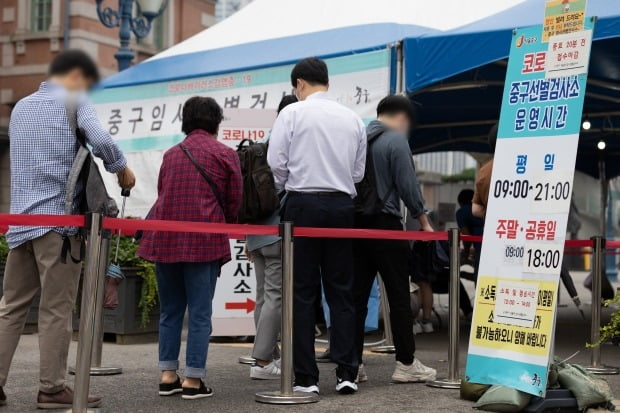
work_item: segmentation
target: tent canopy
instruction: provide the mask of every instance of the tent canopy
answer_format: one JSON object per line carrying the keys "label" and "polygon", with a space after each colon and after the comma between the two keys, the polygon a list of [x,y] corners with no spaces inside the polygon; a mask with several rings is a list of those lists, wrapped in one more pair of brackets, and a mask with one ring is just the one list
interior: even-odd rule
{"label": "tent canopy", "polygon": [[[460,150],[474,152],[489,152],[485,136],[499,117],[506,70],[506,59],[509,53],[513,28],[541,24],[544,2],[540,0],[528,0],[494,15],[446,33],[431,33],[421,37],[404,39],[406,62],[405,84],[419,108],[419,127],[412,136],[410,143],[414,153],[451,150]],[[606,160],[608,177],[620,175],[620,140],[614,127],[620,123],[620,1],[588,0],[587,16],[598,16],[595,28],[584,113],[591,121],[592,129],[582,132],[576,169],[598,178],[598,159]],[[602,137],[608,146],[605,151],[597,150],[597,144]]]}
{"label": "tent canopy", "polygon": [[382,48],[408,37],[416,37],[452,30],[500,12],[508,7],[520,4],[526,0],[478,0],[466,2],[459,0],[444,0],[431,2],[404,0],[384,0],[379,4],[374,0],[255,0],[236,14],[212,27],[129,69],[104,80],[102,87],[115,87],[210,75],[290,63],[309,56],[331,57]]}
{"label": "tent canopy", "polygon": [[[108,88],[151,83],[288,64],[308,56],[332,57],[378,49],[403,40],[405,76],[405,87],[419,105],[419,126],[410,141],[414,153],[453,150],[476,152],[489,151],[485,141],[488,130],[498,120],[512,29],[542,23],[544,0],[446,0],[432,1],[384,0],[379,4],[370,0],[255,0],[235,15],[138,65],[104,80],[101,87]],[[620,142],[613,127],[620,121],[620,0],[589,0],[587,15],[598,16],[584,113],[592,120],[592,129],[583,134],[580,144],[577,168],[593,176],[598,176],[597,159],[606,158],[608,176],[620,175]],[[596,145],[602,136],[608,142],[605,152],[597,151]]]}

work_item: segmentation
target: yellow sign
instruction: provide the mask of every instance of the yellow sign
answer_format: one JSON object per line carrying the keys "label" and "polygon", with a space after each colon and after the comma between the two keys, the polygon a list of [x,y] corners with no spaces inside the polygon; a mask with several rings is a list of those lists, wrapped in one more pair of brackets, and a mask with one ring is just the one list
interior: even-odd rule
{"label": "yellow sign", "polygon": [[[475,317],[472,322],[472,327],[476,330],[472,332],[471,343],[482,348],[497,349],[531,355],[546,357],[552,342],[554,315],[554,302],[557,292],[558,284],[556,280],[546,282],[534,281],[519,281],[521,282],[531,284],[538,289],[537,298],[537,307],[532,328],[522,327],[514,325],[502,324],[494,322],[494,313],[497,304],[497,300],[500,295],[499,287],[502,281],[513,281],[497,277],[484,276],[478,278],[477,290],[475,299],[478,311],[475,312]],[[517,298],[524,291],[510,291]]]}
{"label": "yellow sign", "polygon": [[584,30],[584,25],[586,9],[586,4],[587,0],[547,0],[545,6],[545,17],[543,27],[543,42],[547,42],[549,38],[556,35],[563,34]]}

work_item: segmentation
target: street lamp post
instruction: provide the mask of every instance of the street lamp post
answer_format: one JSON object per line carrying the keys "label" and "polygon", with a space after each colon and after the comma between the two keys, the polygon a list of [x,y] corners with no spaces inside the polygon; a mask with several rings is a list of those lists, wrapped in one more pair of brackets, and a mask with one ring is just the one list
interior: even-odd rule
{"label": "street lamp post", "polygon": [[[135,54],[129,47],[132,32],[139,39],[147,36],[151,29],[153,20],[160,16],[168,4],[168,0],[119,0],[118,10],[114,10],[109,7],[102,7],[103,0],[96,0],[98,17],[102,24],[109,28],[114,28],[119,27],[120,48],[115,54],[118,64],[119,71],[129,68],[132,61],[135,58]],[[137,16],[134,16],[134,3],[137,7]]]}

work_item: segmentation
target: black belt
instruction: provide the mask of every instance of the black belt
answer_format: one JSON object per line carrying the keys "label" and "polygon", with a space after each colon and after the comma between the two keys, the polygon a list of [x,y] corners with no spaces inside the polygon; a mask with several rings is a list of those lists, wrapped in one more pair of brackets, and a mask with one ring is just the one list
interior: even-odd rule
{"label": "black belt", "polygon": [[341,197],[345,196],[350,198],[350,195],[346,193],[338,191],[311,192],[302,192],[288,191],[287,193],[289,197],[296,196],[303,196],[330,197]]}

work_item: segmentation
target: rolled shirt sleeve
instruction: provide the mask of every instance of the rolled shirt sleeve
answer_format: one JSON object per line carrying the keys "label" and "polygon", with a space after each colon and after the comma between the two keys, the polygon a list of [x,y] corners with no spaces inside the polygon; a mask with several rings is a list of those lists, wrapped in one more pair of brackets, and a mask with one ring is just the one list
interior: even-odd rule
{"label": "rolled shirt sleeve", "polygon": [[123,170],[127,164],[127,160],[115,141],[100,123],[94,106],[86,99],[80,103],[78,110],[78,126],[83,129],[86,135],[87,143],[92,147],[92,151],[94,155],[103,160],[104,165],[106,170],[111,173],[117,173]]}
{"label": "rolled shirt sleeve", "polygon": [[358,128],[359,126],[358,137],[358,146],[352,178],[354,183],[359,183],[363,179],[365,172],[367,149],[367,139],[366,128],[364,124],[360,118]]}
{"label": "rolled shirt sleeve", "polygon": [[290,146],[293,133],[293,113],[285,108],[279,115],[273,127],[269,141],[269,145],[267,157],[268,163],[273,173],[276,185],[280,187],[285,187],[288,177],[289,172],[288,167]]}

